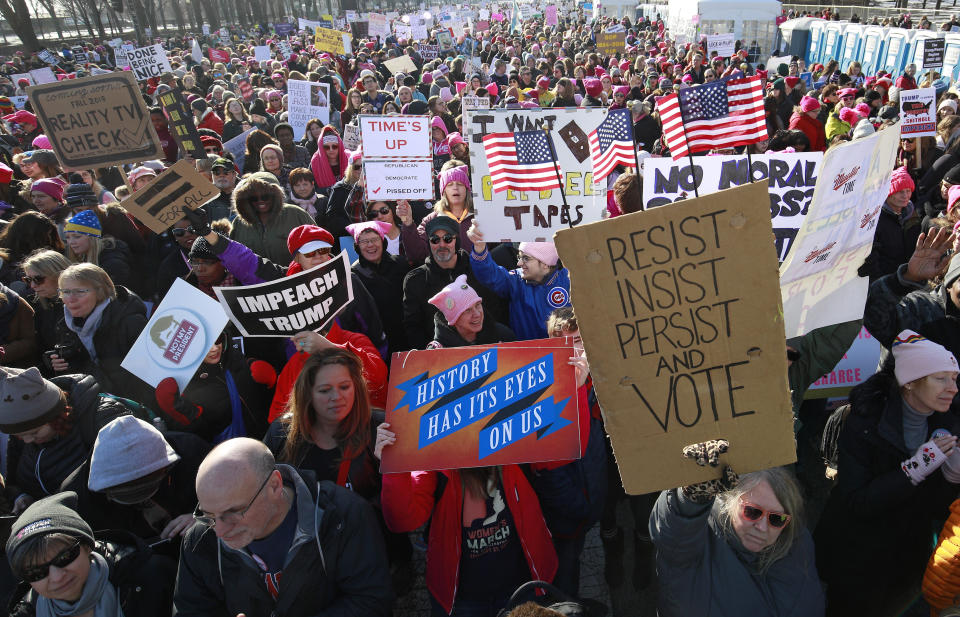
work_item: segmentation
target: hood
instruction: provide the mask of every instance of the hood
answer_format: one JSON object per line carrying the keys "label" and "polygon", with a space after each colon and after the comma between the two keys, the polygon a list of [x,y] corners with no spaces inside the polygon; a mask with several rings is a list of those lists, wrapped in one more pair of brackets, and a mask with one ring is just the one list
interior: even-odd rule
{"label": "hood", "polygon": [[[283,205],[284,196],[283,189],[277,184],[266,179],[262,173],[255,173],[245,178],[238,183],[231,196],[232,205],[240,218],[250,225],[260,225],[259,217],[254,212],[253,207],[249,200],[250,195],[261,194],[268,192],[272,193],[274,198],[270,217],[276,216],[279,212]],[[272,174],[267,174],[272,178]]]}

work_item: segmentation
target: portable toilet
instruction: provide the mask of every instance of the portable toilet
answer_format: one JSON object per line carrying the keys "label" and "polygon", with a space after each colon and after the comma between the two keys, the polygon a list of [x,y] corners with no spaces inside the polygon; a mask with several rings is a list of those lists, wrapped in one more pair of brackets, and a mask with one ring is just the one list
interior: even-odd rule
{"label": "portable toilet", "polygon": [[891,28],[887,33],[885,46],[881,62],[878,68],[896,75],[900,75],[907,63],[907,55],[910,50],[910,31],[902,28]]}
{"label": "portable toilet", "polygon": [[944,65],[942,75],[949,76],[956,82],[960,68],[960,33],[948,32],[944,37],[946,41],[945,46]]}
{"label": "portable toilet", "polygon": [[922,67],[923,61],[924,41],[933,38],[943,38],[943,33],[926,30],[911,30],[910,46],[910,50],[903,68],[908,64],[912,63],[916,65],[918,76],[926,72]]}
{"label": "portable toilet", "polygon": [[810,34],[809,29],[813,18],[799,18],[786,21],[779,26],[782,43],[778,48],[783,51],[783,55],[797,56],[807,61],[808,53],[810,45],[809,40]]}
{"label": "portable toilet", "polygon": [[820,19],[813,19],[809,25],[809,40],[805,59],[807,64],[811,66],[819,62],[823,52],[823,48],[825,41],[824,31],[825,27],[828,22]]}
{"label": "portable toilet", "polygon": [[832,59],[839,59],[841,44],[842,46],[843,33],[848,24],[845,22],[837,22],[831,21],[826,24],[824,34],[824,43],[821,50],[821,56],[818,61],[825,64]]}
{"label": "portable toilet", "polygon": [[845,29],[838,59],[841,70],[845,72],[852,61],[859,60],[859,53],[863,34],[866,27],[859,24],[849,24]]}
{"label": "portable toilet", "polygon": [[879,67],[883,52],[886,33],[888,29],[877,26],[865,26],[861,39],[859,58],[862,66],[862,72],[866,75],[871,75],[875,74]]}

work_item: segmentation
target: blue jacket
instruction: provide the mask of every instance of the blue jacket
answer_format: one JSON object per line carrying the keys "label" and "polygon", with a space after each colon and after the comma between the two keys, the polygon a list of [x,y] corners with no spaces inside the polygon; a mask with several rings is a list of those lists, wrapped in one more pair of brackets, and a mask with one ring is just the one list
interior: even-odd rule
{"label": "blue jacket", "polygon": [[472,270],[477,279],[498,295],[509,299],[509,315],[510,325],[519,340],[526,340],[547,338],[546,321],[555,309],[570,305],[570,291],[569,271],[565,268],[560,268],[547,280],[539,284],[531,284],[523,280],[518,269],[509,271],[497,264],[490,255],[489,250],[482,253],[470,252]]}

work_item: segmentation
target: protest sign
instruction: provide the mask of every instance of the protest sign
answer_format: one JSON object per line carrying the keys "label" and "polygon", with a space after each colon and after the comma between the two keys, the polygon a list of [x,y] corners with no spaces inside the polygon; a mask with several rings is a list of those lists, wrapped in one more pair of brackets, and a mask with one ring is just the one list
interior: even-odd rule
{"label": "protest sign", "polygon": [[366,197],[367,201],[410,200],[434,200],[433,166],[431,160],[369,160],[365,157],[363,161]]}
{"label": "protest sign", "polygon": [[15,73],[7,76],[13,84],[17,85],[21,79],[26,79],[29,85],[35,85],[35,82],[30,73]]}
{"label": "protest sign", "polygon": [[413,32],[411,27],[406,24],[398,23],[393,25],[393,30],[395,37],[399,40],[407,41],[411,41],[413,37]]}
{"label": "protest sign", "polygon": [[439,44],[440,50],[445,50],[452,49],[454,45],[453,37],[451,33],[447,30],[439,30],[436,34],[436,38]]}
{"label": "protest sign", "polygon": [[152,387],[156,387],[164,378],[173,377],[183,391],[228,322],[227,316],[219,303],[198,289],[181,279],[176,279],[121,363],[121,367],[129,371]]}
{"label": "protest sign", "polygon": [[133,71],[138,81],[144,81],[153,77],[159,77],[162,73],[172,71],[168,57],[161,44],[156,44],[147,47],[137,48],[127,52],[126,57],[127,64]]}
{"label": "protest sign", "polygon": [[862,327],[858,336],[854,341],[850,348],[840,361],[831,371],[820,378],[809,387],[804,397],[808,399],[815,398],[844,397],[848,395],[851,388],[863,382],[875,373],[880,360],[882,349],[881,344]]}
{"label": "protest sign", "polygon": [[490,24],[489,20],[478,20],[475,24],[475,32],[482,32],[486,31],[490,29]]}
{"label": "protest sign", "polygon": [[309,20],[302,18],[298,18],[298,25],[300,30],[304,30],[310,33],[314,33],[317,27],[321,27],[321,23],[318,21]]}
{"label": "protest sign", "polygon": [[246,143],[246,139],[250,133],[257,129],[257,127],[252,127],[239,135],[223,143],[223,153],[229,152],[233,154],[235,163],[238,169],[243,169],[245,161]]}
{"label": "protest sign", "polygon": [[266,61],[271,59],[271,52],[270,47],[265,45],[266,46],[254,46],[254,57],[257,62]]}
{"label": "protest sign", "polygon": [[184,153],[196,160],[206,159],[206,153],[202,145],[200,136],[194,121],[192,112],[188,109],[181,91],[177,89],[167,91],[159,95],[158,99],[168,120],[171,133]]}
{"label": "protest sign", "polygon": [[462,97],[462,103],[463,109],[474,110],[485,110],[491,108],[491,103],[489,97],[484,96],[464,95]]}
{"label": "protest sign", "polygon": [[208,36],[209,36],[211,31],[210,29],[210,25],[208,24],[202,24],[202,34]]}
{"label": "protest sign", "polygon": [[14,96],[8,97],[14,105],[16,109],[22,109],[25,107],[28,97],[24,95],[19,96]]}
{"label": "protest sign", "polygon": [[623,53],[625,49],[625,32],[603,32],[597,34],[596,44],[598,52],[603,55],[614,55],[618,53]]}
{"label": "protest sign", "polygon": [[[411,28],[414,41],[415,40],[428,40],[429,35],[426,24],[420,20],[415,21],[417,22],[411,21]],[[439,49],[439,45],[435,47]]]}
{"label": "protest sign", "polygon": [[73,55],[73,60],[76,65],[82,65],[87,64],[89,60],[88,55],[84,50],[83,46],[74,46],[70,49]]}
{"label": "protest sign", "polygon": [[385,15],[377,13],[370,13],[368,16],[368,33],[370,37],[378,36],[382,38],[389,36],[390,32],[388,21]]}
{"label": "protest sign", "polygon": [[360,127],[365,159],[388,158],[432,158],[430,143],[430,127],[429,118],[425,116],[398,116],[360,115]]}
{"label": "protest sign", "polygon": [[368,37],[368,22],[364,20],[365,21],[356,21],[350,23],[350,28],[353,36],[359,39]]}
{"label": "protest sign", "polygon": [[717,55],[724,58],[728,58],[734,53],[735,45],[735,35],[731,33],[724,34],[712,35],[707,36],[707,54],[708,58],[713,56],[714,51]]}
{"label": "protest sign", "polygon": [[224,287],[215,287],[214,291],[231,320],[245,337],[288,337],[300,331],[319,331],[341,310],[353,300],[353,294],[350,265],[346,254],[342,253],[336,257],[309,270],[277,280],[250,286]]}
{"label": "protest sign", "polygon": [[208,50],[208,55],[211,62],[215,63],[220,62],[225,64],[229,62],[230,58],[229,52],[222,50],[218,50],[212,48]]}
{"label": "protest sign", "polygon": [[289,97],[287,122],[293,127],[295,139],[300,139],[304,136],[307,123],[314,118],[320,119],[325,126],[329,121],[329,84],[297,80],[288,80],[287,85]]}
{"label": "protest sign", "polygon": [[121,205],[154,232],[162,233],[183,217],[182,212],[183,208],[196,209],[219,194],[219,190],[202,174],[196,170],[194,162],[187,159],[181,159],[164,171],[151,182],[122,201]]}
{"label": "protest sign", "polygon": [[30,70],[29,73],[35,84],[54,83],[57,81],[56,77],[49,67],[41,67],[43,68]]}
{"label": "protest sign", "polygon": [[293,52],[291,43],[288,41],[281,41],[276,44],[281,57],[287,61]]}
{"label": "protest sign", "polygon": [[905,90],[900,92],[900,133],[902,137],[936,136],[936,111],[935,107],[936,95],[934,87]]}
{"label": "protest sign", "polygon": [[359,125],[348,124],[344,126],[344,132],[342,140],[346,149],[353,151],[357,150],[362,143]]}
{"label": "protest sign", "polygon": [[407,55],[403,55],[387,60],[383,63],[392,74],[395,75],[399,73],[411,73],[418,70],[411,57]]}
{"label": "protest sign", "polygon": [[436,59],[439,55],[440,49],[439,45],[434,45],[419,43],[416,47],[418,53],[424,61]]}
{"label": "protest sign", "polygon": [[862,318],[869,280],[856,272],[872,249],[879,213],[889,191],[889,183],[899,143],[899,132],[886,130],[829,149],[819,168],[815,191],[803,224],[794,242],[793,248],[780,269],[786,337],[790,338],[820,327]]}
{"label": "protest sign", "polygon": [[946,41],[942,38],[930,38],[923,41],[922,69],[942,69],[944,64],[945,46]]}
{"label": "protest sign", "polygon": [[46,135],[50,137],[53,149],[65,170],[85,170],[164,157],[163,151],[133,73],[125,71],[34,86],[27,90],[30,102]]}
{"label": "protest sign", "polygon": [[[754,181],[768,180],[770,209],[778,256],[781,261],[785,258],[800,227],[813,196],[819,166],[824,158],[821,152],[801,153],[782,153],[778,152],[752,156]],[[687,160],[673,160],[669,158],[646,158],[643,163],[643,202],[645,210],[692,197],[698,191],[701,196],[748,183],[750,179],[746,157],[734,155],[696,157],[693,170]]]}
{"label": "protest sign", "polygon": [[[549,241],[558,229],[600,220],[606,205],[606,185],[593,184],[593,167],[588,136],[604,119],[607,110],[596,108],[558,108],[522,110],[494,109],[467,113],[463,121],[465,137],[469,144],[471,163],[471,186],[478,223],[489,242]],[[561,179],[567,207],[559,189],[519,192],[510,190],[493,192],[487,156],[484,151],[483,136],[493,133],[510,133],[539,130],[548,129],[561,172]]]}
{"label": "protest sign", "polygon": [[554,26],[558,25],[557,5],[548,5],[545,10],[545,22],[544,22],[546,26]]}
{"label": "protest sign", "polygon": [[720,470],[700,467],[681,456],[683,446],[721,437],[731,444],[723,460],[740,474],[792,462],[796,458],[776,257],[772,244],[767,192],[763,183],[753,183],[661,208],[557,232],[555,239],[563,264],[570,270],[571,294],[596,391],[625,489],[630,495],[687,485],[717,477]]}
{"label": "protest sign", "polygon": [[522,345],[470,347],[394,353],[387,399],[386,420],[398,437],[396,443],[383,450],[381,472],[388,473],[420,470],[453,469],[493,465],[575,459],[579,457],[579,430],[575,372],[568,360],[575,354],[573,347],[539,346],[540,341],[524,341]]}
{"label": "protest sign", "polygon": [[295,27],[292,23],[283,22],[276,24],[275,28],[277,35],[283,37],[288,36],[295,31]]}
{"label": "protest sign", "polygon": [[803,81],[806,86],[808,90],[812,90],[814,87],[813,76],[811,71],[807,71],[799,73],[799,78]]}
{"label": "protest sign", "polygon": [[249,77],[244,77],[237,80],[237,88],[241,97],[246,101],[250,101],[254,94],[253,88]]}
{"label": "protest sign", "polygon": [[339,31],[331,29],[317,27],[315,35],[314,47],[319,51],[340,55],[345,53],[343,33]]}
{"label": "protest sign", "polygon": [[60,62],[60,58],[54,53],[46,49],[41,49],[36,55],[44,62],[50,65],[57,66]]}

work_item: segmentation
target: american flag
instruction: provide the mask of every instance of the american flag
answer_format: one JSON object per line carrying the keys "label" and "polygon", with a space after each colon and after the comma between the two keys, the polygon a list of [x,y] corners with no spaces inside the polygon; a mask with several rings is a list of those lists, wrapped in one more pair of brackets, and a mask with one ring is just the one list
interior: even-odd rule
{"label": "american flag", "polygon": [[628,167],[636,167],[633,148],[632,118],[629,109],[619,109],[608,112],[606,117],[595,130],[591,131],[589,138],[593,162],[593,178],[594,182],[604,179],[619,163]]}
{"label": "american flag", "polygon": [[759,142],[768,138],[764,115],[762,78],[755,76],[747,78],[719,81],[680,90],[679,94],[673,94],[660,98],[657,104],[663,127],[663,133],[674,160],[692,153],[719,148],[726,148]]}
{"label": "american flag", "polygon": [[559,167],[555,161],[546,131],[541,130],[510,133],[490,133],[483,138],[484,150],[488,162],[492,185],[494,192],[501,192],[509,189],[517,191],[544,191],[561,187],[558,179]]}

